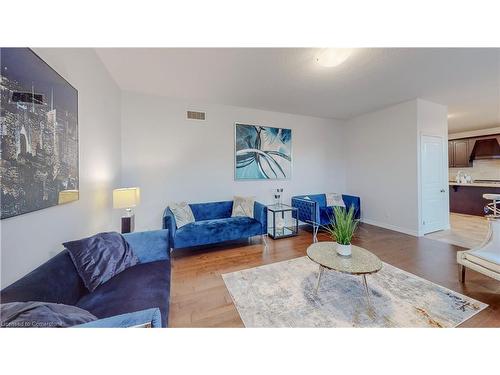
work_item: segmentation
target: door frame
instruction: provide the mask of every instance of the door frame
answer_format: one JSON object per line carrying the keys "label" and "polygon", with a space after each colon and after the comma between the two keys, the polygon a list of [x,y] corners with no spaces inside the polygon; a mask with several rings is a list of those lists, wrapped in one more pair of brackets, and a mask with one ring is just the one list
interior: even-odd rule
{"label": "door frame", "polygon": [[423,165],[422,160],[423,156],[422,149],[423,143],[422,141],[424,137],[440,138],[442,145],[442,149],[443,187],[446,193],[442,193],[446,196],[443,214],[444,216],[443,227],[436,231],[450,229],[449,216],[449,178],[448,146],[448,137],[441,134],[437,134],[424,131],[420,131],[418,137],[418,212],[418,235],[421,236],[432,232],[426,232],[423,226],[423,191],[422,187]]}

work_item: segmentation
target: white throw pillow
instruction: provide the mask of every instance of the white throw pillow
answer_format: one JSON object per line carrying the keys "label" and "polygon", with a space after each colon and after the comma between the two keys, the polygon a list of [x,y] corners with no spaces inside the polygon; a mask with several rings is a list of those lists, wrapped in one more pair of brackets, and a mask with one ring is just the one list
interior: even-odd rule
{"label": "white throw pillow", "polygon": [[255,197],[249,197],[233,196],[233,202],[232,217],[247,217],[254,218],[254,209]]}
{"label": "white throw pillow", "polygon": [[340,206],[345,208],[346,206],[343,200],[342,195],[343,194],[335,193],[326,193],[326,197],[327,205],[328,207],[335,206]]}
{"label": "white throw pillow", "polygon": [[185,201],[180,203],[173,203],[168,206],[174,215],[176,222],[177,229],[185,225],[196,221],[189,205]]}

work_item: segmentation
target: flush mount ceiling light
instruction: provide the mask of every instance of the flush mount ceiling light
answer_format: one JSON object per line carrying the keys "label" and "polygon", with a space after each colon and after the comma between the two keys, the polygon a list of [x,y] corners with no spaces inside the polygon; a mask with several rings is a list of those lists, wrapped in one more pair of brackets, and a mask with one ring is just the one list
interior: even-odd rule
{"label": "flush mount ceiling light", "polygon": [[318,64],[324,67],[334,67],[339,65],[343,63],[352,55],[353,49],[347,48],[326,48],[320,50],[316,56],[315,59]]}

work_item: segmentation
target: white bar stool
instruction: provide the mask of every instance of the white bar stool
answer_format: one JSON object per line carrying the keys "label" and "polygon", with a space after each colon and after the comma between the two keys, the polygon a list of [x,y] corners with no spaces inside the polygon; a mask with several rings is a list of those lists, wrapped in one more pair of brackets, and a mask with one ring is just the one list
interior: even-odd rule
{"label": "white bar stool", "polygon": [[487,215],[487,217],[494,218],[500,218],[500,194],[493,194],[489,193],[491,194],[483,194],[483,198],[487,200],[492,200],[493,202],[488,204],[485,208],[485,213],[491,212],[493,214]]}

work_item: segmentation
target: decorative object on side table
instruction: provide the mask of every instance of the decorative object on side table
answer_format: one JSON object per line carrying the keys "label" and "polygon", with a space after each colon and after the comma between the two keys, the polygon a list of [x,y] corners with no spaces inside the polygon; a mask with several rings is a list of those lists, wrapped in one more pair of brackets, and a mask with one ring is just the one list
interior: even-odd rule
{"label": "decorative object on side table", "polygon": [[355,219],[355,207],[351,205],[348,211],[344,207],[338,206],[333,207],[334,214],[329,225],[325,226],[324,227],[332,239],[336,241],[336,250],[339,255],[344,256],[351,256],[352,252],[352,247],[351,242],[360,220]]}
{"label": "decorative object on side table", "polygon": [[30,49],[26,48],[0,48],[0,94],[1,98],[0,131],[1,148],[0,157],[1,190],[0,203],[0,218],[4,219],[34,211],[79,200],[78,91]]}
{"label": "decorative object on side table", "polygon": [[113,190],[113,207],[116,209],[121,209],[125,208],[127,214],[121,218],[121,233],[126,233],[133,232],[135,224],[134,222],[135,216],[132,211],[132,207],[137,206],[140,202],[140,189],[137,187],[130,188],[122,188]]}
{"label": "decorative object on side table", "polygon": [[268,229],[268,234],[271,238],[276,239],[289,237],[298,235],[298,220],[297,209],[288,205],[282,204],[274,204],[267,206],[268,214],[270,218],[268,220],[269,224]]}
{"label": "decorative object on side table", "polygon": [[283,203],[282,202],[283,188],[277,188],[276,190],[275,188],[274,194],[275,204],[279,205]]}

